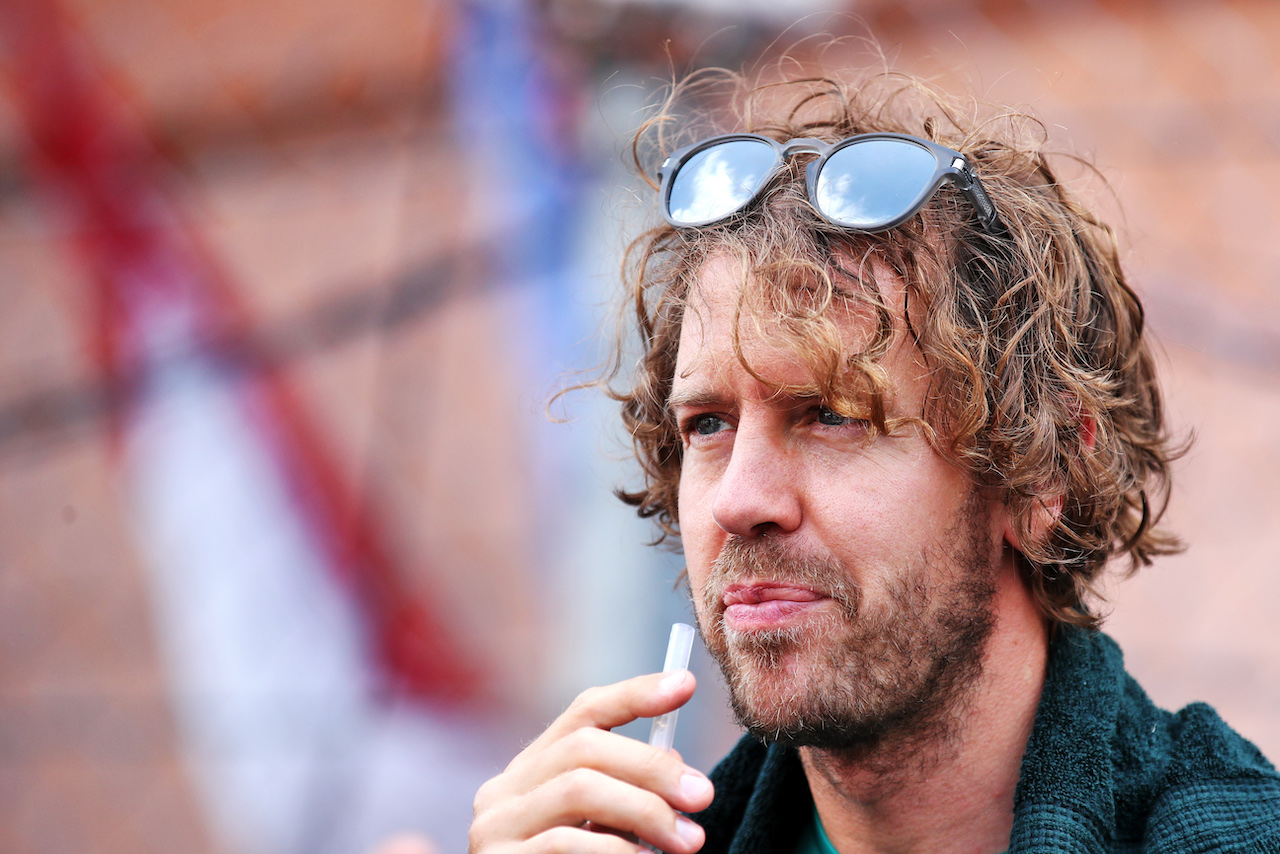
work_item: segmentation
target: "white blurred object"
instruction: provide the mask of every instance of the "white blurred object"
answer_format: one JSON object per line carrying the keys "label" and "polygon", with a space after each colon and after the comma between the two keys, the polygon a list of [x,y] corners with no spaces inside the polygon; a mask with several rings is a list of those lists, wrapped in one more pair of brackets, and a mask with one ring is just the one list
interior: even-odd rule
{"label": "white blurred object", "polygon": [[147,549],[155,599],[153,608],[190,767],[215,829],[233,851],[290,854],[360,851],[388,833],[408,827],[426,830],[448,850],[462,849],[473,793],[487,774],[488,764],[477,757],[485,736],[470,726],[414,708],[395,707],[375,695],[372,663],[353,601],[325,560],[290,496],[264,436],[262,413],[256,410],[252,383],[232,378],[198,357],[166,363],[129,431],[125,461],[140,540]]}

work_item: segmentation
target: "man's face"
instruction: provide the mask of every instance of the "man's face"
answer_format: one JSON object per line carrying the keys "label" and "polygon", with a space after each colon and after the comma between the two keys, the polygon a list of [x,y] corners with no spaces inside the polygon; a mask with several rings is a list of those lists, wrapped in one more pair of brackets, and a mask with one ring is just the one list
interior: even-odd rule
{"label": "man's face", "polygon": [[[685,443],[679,497],[679,519],[693,599],[705,640],[727,676],[735,710],[746,727],[762,738],[828,747],[870,746],[890,732],[915,740],[934,738],[963,702],[966,689],[980,673],[984,645],[995,621],[993,600],[1006,520],[1001,506],[975,489],[967,475],[938,456],[915,426],[869,440],[867,423],[837,415],[812,393],[775,393],[774,387],[812,388],[812,378],[797,358],[778,347],[776,331],[744,319],[740,332],[743,357],[768,384],[753,377],[733,351],[732,332],[738,295],[737,278],[725,262],[712,261],[704,270],[685,316],[670,400]],[[903,320],[898,317],[895,347],[883,363],[891,381],[888,417],[920,416],[928,372],[914,347],[903,343]],[[836,319],[849,348],[857,347],[871,321],[850,314]],[[902,305],[900,292],[886,295],[888,305]],[[882,288],[896,284],[882,274]]]}

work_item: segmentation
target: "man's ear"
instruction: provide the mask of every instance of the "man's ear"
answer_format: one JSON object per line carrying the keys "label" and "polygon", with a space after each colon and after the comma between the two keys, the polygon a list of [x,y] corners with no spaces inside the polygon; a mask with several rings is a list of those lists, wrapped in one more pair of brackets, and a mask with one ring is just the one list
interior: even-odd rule
{"label": "man's ear", "polygon": [[1078,416],[1080,428],[1080,438],[1081,446],[1086,450],[1091,451],[1095,448],[1097,435],[1097,424],[1096,419],[1092,416],[1081,413]]}
{"label": "man's ear", "polygon": [[[1043,543],[1047,541],[1050,532],[1056,524],[1061,514],[1063,503],[1063,492],[1058,490],[1049,494],[1041,496],[1025,511],[1028,518],[1027,532],[1034,542]],[[1006,511],[1003,538],[1011,546],[1020,552],[1026,553],[1016,520],[1012,513]]]}
{"label": "man's ear", "polygon": [[[1062,487],[1054,487],[1038,498],[1027,510],[1028,518],[1027,532],[1037,542],[1045,542],[1061,515],[1064,501],[1064,492]],[[1083,451],[1092,451],[1096,445],[1097,433],[1097,423],[1094,417],[1082,414],[1078,414],[1080,446]],[[1015,520],[1011,513],[1006,512],[1003,536],[1005,541],[1018,551],[1024,551]]]}

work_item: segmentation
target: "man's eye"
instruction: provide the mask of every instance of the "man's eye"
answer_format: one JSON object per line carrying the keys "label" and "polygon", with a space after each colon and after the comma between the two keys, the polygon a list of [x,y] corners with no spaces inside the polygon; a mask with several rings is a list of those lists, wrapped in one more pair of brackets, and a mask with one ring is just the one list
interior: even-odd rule
{"label": "man's eye", "polygon": [[844,416],[827,407],[819,407],[816,419],[819,423],[825,426],[842,426],[849,423],[855,419]]}
{"label": "man's eye", "polygon": [[713,415],[701,415],[692,419],[689,425],[691,432],[700,435],[711,435],[716,433],[723,429],[726,425],[725,421],[717,416]]}

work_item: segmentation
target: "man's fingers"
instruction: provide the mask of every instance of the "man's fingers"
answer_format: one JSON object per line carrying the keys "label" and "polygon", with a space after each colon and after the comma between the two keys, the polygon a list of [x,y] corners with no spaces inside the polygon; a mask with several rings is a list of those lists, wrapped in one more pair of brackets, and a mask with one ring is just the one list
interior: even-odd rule
{"label": "man's fingers", "polygon": [[677,809],[688,812],[697,812],[709,805],[712,790],[710,781],[698,771],[686,765],[675,755],[657,750],[642,742],[600,730],[579,729],[548,750],[548,757],[563,773],[575,768],[588,768],[599,771],[630,785],[656,793]]}
{"label": "man's fingers", "polygon": [[672,854],[695,854],[706,840],[701,828],[676,811],[698,812],[710,804],[713,795],[711,781],[670,753],[610,731],[640,717],[654,717],[677,709],[689,700],[696,686],[692,674],[684,670],[665,674],[651,674],[583,692],[543,734],[516,757],[501,774],[484,784],[477,794],[471,834],[471,854],[536,854],[540,852],[637,852],[637,844],[621,836],[595,831],[595,827],[614,828]]}
{"label": "man's fingers", "polygon": [[[692,695],[697,682],[688,670],[664,674],[650,674],[585,691],[524,751],[516,757],[502,774],[482,787],[476,798],[477,810],[498,798],[525,793],[532,787],[562,771],[565,767],[548,761],[547,750],[581,729],[609,730],[642,717],[653,717],[681,707]],[[592,767],[603,768],[599,761]]]}
{"label": "man's fingers", "polygon": [[[648,854],[635,840],[625,837],[592,830],[586,827],[575,827],[562,826],[552,828],[520,844],[518,854],[564,854],[569,851],[575,854]],[[480,851],[473,833],[470,849],[473,854]],[[502,845],[499,850],[506,852],[513,850],[511,845]]]}
{"label": "man's fingers", "polygon": [[655,717],[678,708],[690,699],[696,686],[693,674],[686,670],[644,675],[606,686],[591,688],[579,695],[569,707],[545,733],[544,737],[559,738],[569,731],[583,726],[604,729],[612,729],[643,717]]}
{"label": "man's fingers", "polygon": [[501,835],[508,838],[532,840],[556,827],[579,827],[591,822],[634,835],[672,854],[694,854],[705,840],[701,828],[677,813],[664,798],[654,793],[623,782],[593,769],[579,768],[560,775],[521,797],[509,799],[477,820],[473,826],[473,841],[487,841],[492,828],[501,828]]}
{"label": "man's fingers", "polygon": [[614,733],[592,728],[580,728],[535,753],[531,752],[516,758],[503,776],[490,781],[477,793],[476,806],[480,812],[501,798],[525,794],[545,782],[578,768],[595,770],[633,786],[657,793],[676,808],[688,812],[700,811],[709,804],[712,791],[710,781],[698,771],[685,765],[676,755],[659,751],[642,742]]}
{"label": "man's fingers", "polygon": [[556,827],[530,840],[530,854],[562,854],[567,851],[576,854],[647,854],[637,843],[624,837],[577,827]]}

